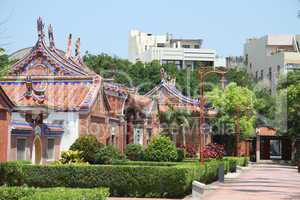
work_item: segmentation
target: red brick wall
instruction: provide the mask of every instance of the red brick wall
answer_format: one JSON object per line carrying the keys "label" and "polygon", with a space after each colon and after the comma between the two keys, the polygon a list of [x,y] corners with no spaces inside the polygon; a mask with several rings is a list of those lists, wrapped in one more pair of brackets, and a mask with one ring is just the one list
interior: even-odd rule
{"label": "red brick wall", "polygon": [[11,118],[10,113],[9,113],[5,110],[0,110],[0,129],[1,127],[0,136],[0,162],[7,161],[8,159],[8,151],[9,133],[8,133],[10,118]]}

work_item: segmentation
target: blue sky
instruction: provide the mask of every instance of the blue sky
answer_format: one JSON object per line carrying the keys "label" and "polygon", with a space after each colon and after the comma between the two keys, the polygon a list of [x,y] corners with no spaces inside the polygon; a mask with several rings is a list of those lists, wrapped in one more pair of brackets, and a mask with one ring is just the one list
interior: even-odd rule
{"label": "blue sky", "polygon": [[163,34],[168,32],[180,38],[202,38],[204,47],[216,49],[221,56],[236,55],[241,55],[243,50],[243,44],[246,38],[255,36],[259,37],[269,33],[276,34],[291,34],[300,33],[300,18],[297,18],[297,11],[300,7],[300,2],[296,0],[146,0],[93,0],[78,1],[64,0],[0,0],[0,38],[0,42],[10,53],[18,49],[34,45],[37,38],[36,29],[36,18],[41,15],[47,27],[49,23],[53,25],[57,47],[65,51],[68,32],[72,33],[74,38],[80,36],[82,44],[82,52],[88,51],[95,54],[103,52],[125,58],[127,54],[128,33],[130,29],[135,28],[156,34]]}

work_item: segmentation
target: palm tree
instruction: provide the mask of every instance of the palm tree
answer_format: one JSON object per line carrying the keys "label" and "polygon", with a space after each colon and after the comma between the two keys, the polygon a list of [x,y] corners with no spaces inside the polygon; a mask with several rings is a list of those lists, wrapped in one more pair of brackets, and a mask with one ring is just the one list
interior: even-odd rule
{"label": "palm tree", "polygon": [[168,133],[173,136],[173,140],[176,144],[176,140],[175,131],[173,130],[179,129],[179,131],[182,135],[184,148],[186,145],[186,128],[188,128],[190,124],[189,120],[190,120],[191,115],[190,111],[189,111],[185,109],[174,109],[174,107],[170,105],[167,107],[169,107],[167,111],[165,112],[160,112],[159,110],[158,116],[161,123],[166,123],[168,127],[167,130]]}

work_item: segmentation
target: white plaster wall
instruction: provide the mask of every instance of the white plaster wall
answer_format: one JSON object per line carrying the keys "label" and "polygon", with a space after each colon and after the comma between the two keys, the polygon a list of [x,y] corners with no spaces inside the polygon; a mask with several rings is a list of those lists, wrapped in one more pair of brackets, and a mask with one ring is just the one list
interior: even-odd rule
{"label": "white plaster wall", "polygon": [[45,123],[53,123],[53,121],[58,120],[63,120],[64,130],[64,132],[61,141],[60,150],[63,151],[68,150],[69,148],[79,136],[79,116],[78,112],[54,112],[50,114],[47,119],[44,120]]}

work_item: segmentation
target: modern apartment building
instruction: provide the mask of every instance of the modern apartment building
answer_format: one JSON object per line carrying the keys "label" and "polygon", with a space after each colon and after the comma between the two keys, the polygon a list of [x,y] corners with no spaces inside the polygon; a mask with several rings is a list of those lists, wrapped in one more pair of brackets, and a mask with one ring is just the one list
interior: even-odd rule
{"label": "modern apartment building", "polygon": [[278,79],[278,75],[283,72],[287,72],[289,70],[300,69],[300,54],[299,49],[300,39],[300,35],[269,35],[259,38],[254,38],[248,39],[244,45],[244,49],[245,63],[248,73],[257,81],[261,81],[270,89],[273,94],[276,90],[276,84]]}
{"label": "modern apartment building", "polygon": [[129,34],[128,47],[128,59],[134,63],[140,61],[145,63],[150,62],[154,60],[159,60],[163,64],[175,64],[179,69],[183,69],[189,67],[193,69],[199,66],[220,66],[225,67],[225,59],[216,57],[216,51],[212,49],[206,49],[202,48],[202,39],[177,39],[173,38],[171,34],[159,35],[153,35],[149,33],[142,32],[138,30],[131,30]]}

